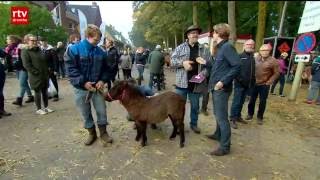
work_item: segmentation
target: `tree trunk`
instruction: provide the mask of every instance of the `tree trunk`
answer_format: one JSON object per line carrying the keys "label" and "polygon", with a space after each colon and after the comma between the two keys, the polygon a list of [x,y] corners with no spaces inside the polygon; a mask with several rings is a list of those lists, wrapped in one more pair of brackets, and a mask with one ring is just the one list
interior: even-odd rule
{"label": "tree trunk", "polygon": [[287,0],[286,2],[285,0],[284,5],[282,9],[283,11],[281,13],[281,19],[279,25],[278,33],[278,37],[281,37],[283,33],[283,26],[286,12],[287,6]]}
{"label": "tree trunk", "polygon": [[193,13],[193,25],[198,25],[198,18],[197,15],[198,17],[197,8],[197,3],[199,2],[195,1],[192,1]]}
{"label": "tree trunk", "polygon": [[168,36],[166,40],[168,40],[166,42],[166,46],[168,50],[169,46],[169,38]]}
{"label": "tree trunk", "polygon": [[228,1],[228,24],[229,24],[231,29],[230,36],[230,44],[231,42],[234,46],[234,44],[236,41],[236,27],[235,10],[235,1]]}
{"label": "tree trunk", "polygon": [[208,25],[208,32],[212,32],[213,30],[213,22],[212,13],[213,15],[212,6],[212,1],[207,1],[207,5],[208,7],[207,11]]}
{"label": "tree trunk", "polygon": [[256,38],[256,49],[258,50],[263,43],[263,39],[265,34],[266,18],[267,1],[259,1],[258,16],[258,24]]}
{"label": "tree trunk", "polygon": [[177,46],[177,34],[176,32],[174,36],[175,38],[175,49]]}

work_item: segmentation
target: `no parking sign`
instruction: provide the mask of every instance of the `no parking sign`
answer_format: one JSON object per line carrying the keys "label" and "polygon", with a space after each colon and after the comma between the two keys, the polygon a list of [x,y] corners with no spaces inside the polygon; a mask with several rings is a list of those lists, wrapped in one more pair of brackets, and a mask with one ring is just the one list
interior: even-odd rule
{"label": "no parking sign", "polygon": [[312,33],[306,33],[302,35],[295,41],[294,48],[295,52],[298,54],[307,54],[311,51],[312,51],[316,44],[316,38],[314,34]]}

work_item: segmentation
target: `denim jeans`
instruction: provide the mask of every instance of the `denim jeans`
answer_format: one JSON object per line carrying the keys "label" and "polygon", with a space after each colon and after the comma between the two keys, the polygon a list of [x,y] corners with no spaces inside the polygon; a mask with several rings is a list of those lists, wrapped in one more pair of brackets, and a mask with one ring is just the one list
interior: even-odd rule
{"label": "denim jeans", "polygon": [[199,101],[201,94],[202,93],[194,93],[189,90],[186,88],[182,88],[176,87],[176,93],[182,96],[186,99],[189,98],[191,107],[190,112],[190,127],[197,127],[198,118],[199,108]]}
{"label": "denim jeans", "polygon": [[283,95],[283,91],[285,83],[285,74],[280,74],[280,75],[275,81],[272,85],[271,88],[271,93],[274,93],[275,86],[276,86],[278,82],[280,82],[279,93],[279,95]]}
{"label": "denim jeans", "polygon": [[253,116],[254,114],[256,101],[259,94],[259,108],[257,116],[258,118],[263,119],[263,117],[266,107],[267,99],[269,91],[270,86],[268,85],[255,85],[252,90],[252,92],[250,100],[248,106],[248,115]]}
{"label": "denim jeans", "polygon": [[58,77],[61,75],[63,79],[65,76],[65,66],[64,61],[58,61]]}
{"label": "denim jeans", "polygon": [[230,118],[233,119],[239,118],[241,117],[241,113],[246,97],[247,96],[249,92],[249,88],[245,87],[238,82],[236,81],[234,81],[234,93],[230,114]]}
{"label": "denim jeans", "polygon": [[138,74],[139,74],[138,81],[138,85],[141,85],[141,81],[143,78],[144,69],[144,65],[137,65],[136,68],[137,66]]}
{"label": "denim jeans", "polygon": [[229,151],[230,150],[231,140],[231,133],[230,124],[228,120],[228,100],[231,92],[227,92],[222,90],[213,90],[212,93],[213,108],[213,112],[215,116],[216,122],[217,123],[216,130],[214,134],[220,142],[220,149],[225,151]]}
{"label": "denim jeans", "polygon": [[80,89],[74,88],[75,97],[75,101],[76,105],[82,116],[82,118],[84,122],[84,128],[89,129],[87,128],[91,128],[94,126],[94,122],[91,109],[91,103],[93,104],[95,111],[96,109],[97,120],[97,124],[100,125],[105,125],[107,124],[106,105],[104,98],[102,95],[96,92],[92,92],[93,94],[91,99],[87,104],[86,102],[86,98],[89,91],[84,90]]}
{"label": "denim jeans", "polygon": [[317,93],[320,93],[320,82],[315,81],[311,81],[311,84],[308,95],[308,100],[313,101],[317,96],[317,102],[320,102],[320,94]]}
{"label": "denim jeans", "polygon": [[18,97],[19,97],[23,98],[25,93],[26,92],[28,96],[32,96],[32,94],[28,81],[28,75],[27,71],[19,70],[21,71],[17,71],[17,77],[19,81],[20,91],[18,95]]}
{"label": "denim jeans", "polygon": [[201,110],[203,111],[207,111],[207,107],[209,100],[209,94],[211,93],[207,92],[205,93],[203,93],[202,96],[202,103]]}

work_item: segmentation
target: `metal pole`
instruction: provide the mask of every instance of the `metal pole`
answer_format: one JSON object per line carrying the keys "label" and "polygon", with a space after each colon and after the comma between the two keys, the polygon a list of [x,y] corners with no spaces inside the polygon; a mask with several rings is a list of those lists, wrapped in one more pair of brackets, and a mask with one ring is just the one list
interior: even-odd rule
{"label": "metal pole", "polygon": [[282,33],[284,21],[286,10],[287,5],[287,1],[286,0],[283,7],[281,19],[278,32],[278,37],[281,37],[282,35]]}
{"label": "metal pole", "polygon": [[292,87],[288,100],[291,101],[295,101],[296,99],[297,94],[299,86],[300,86],[301,78],[304,68],[304,62],[299,62],[297,67],[293,83]]}

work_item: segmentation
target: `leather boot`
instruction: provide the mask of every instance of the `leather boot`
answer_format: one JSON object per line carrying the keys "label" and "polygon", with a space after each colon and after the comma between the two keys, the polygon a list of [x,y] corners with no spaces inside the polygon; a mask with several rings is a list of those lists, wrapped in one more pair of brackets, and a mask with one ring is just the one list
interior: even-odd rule
{"label": "leather boot", "polygon": [[28,96],[28,98],[25,102],[25,103],[29,103],[34,102],[34,96]]}
{"label": "leather boot", "polygon": [[89,133],[89,135],[87,139],[84,143],[86,146],[87,144],[87,146],[92,144],[97,138],[96,129],[95,131],[95,126],[94,126],[91,128],[87,129]]}
{"label": "leather boot", "polygon": [[15,101],[11,103],[15,105],[22,106],[22,97],[17,97]]}
{"label": "leather boot", "polygon": [[100,133],[100,138],[104,146],[105,145],[108,143],[112,143],[113,141],[113,139],[109,136],[107,131],[106,129],[106,125],[98,125],[98,126]]}
{"label": "leather boot", "polygon": [[230,118],[230,124],[233,129],[238,129],[238,127],[236,123],[236,119],[232,118],[231,120]]}

